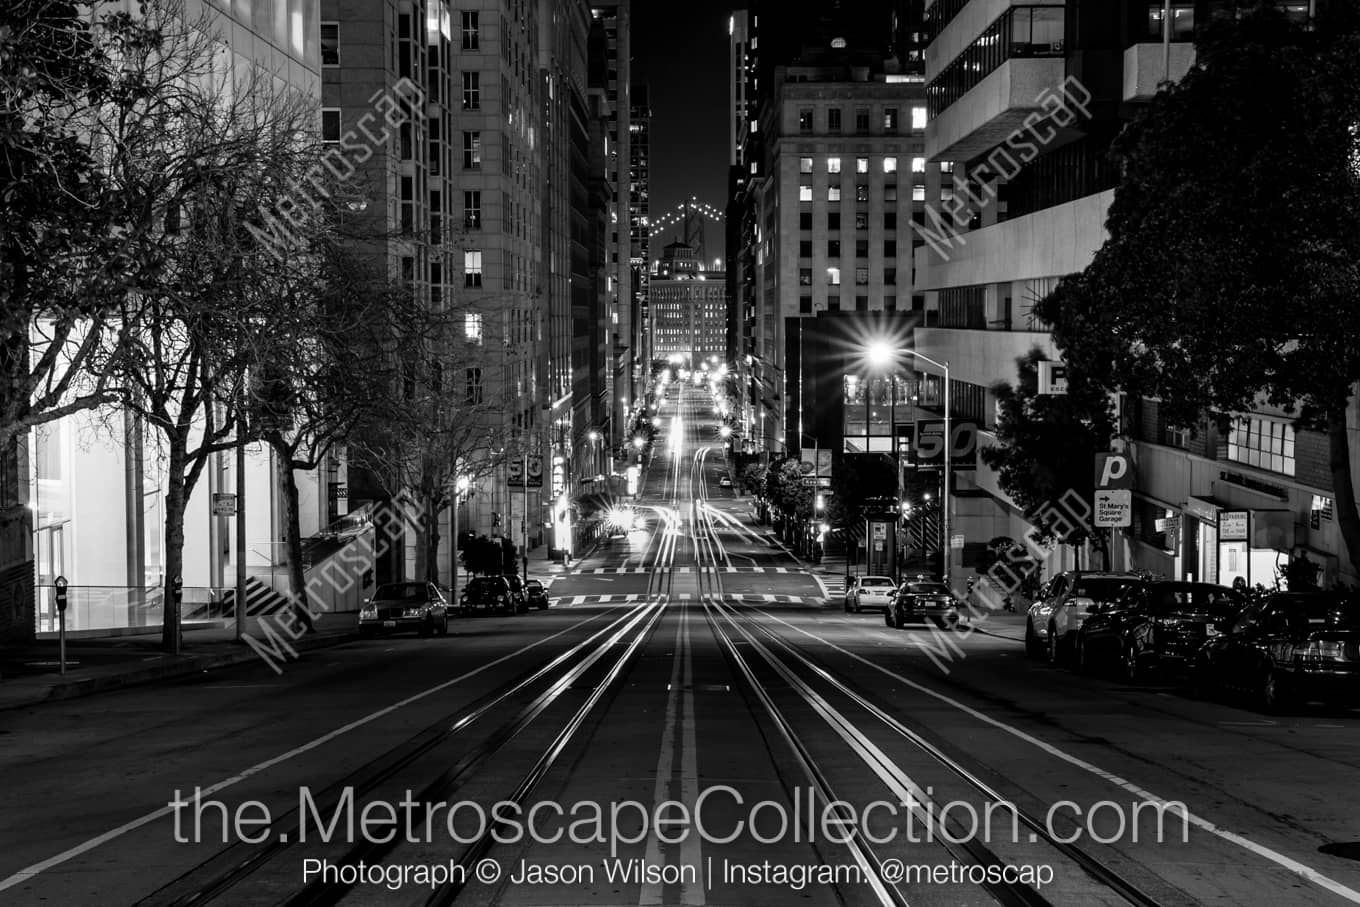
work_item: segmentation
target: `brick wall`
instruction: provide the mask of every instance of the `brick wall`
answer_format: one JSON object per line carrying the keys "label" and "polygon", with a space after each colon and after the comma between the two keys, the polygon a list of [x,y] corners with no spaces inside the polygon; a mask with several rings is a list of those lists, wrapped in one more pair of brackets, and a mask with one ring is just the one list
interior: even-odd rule
{"label": "brick wall", "polygon": [[1295,449],[1296,469],[1294,478],[1302,484],[1313,486],[1329,491],[1333,488],[1329,460],[1329,441],[1326,433],[1311,431],[1301,431],[1296,434]]}

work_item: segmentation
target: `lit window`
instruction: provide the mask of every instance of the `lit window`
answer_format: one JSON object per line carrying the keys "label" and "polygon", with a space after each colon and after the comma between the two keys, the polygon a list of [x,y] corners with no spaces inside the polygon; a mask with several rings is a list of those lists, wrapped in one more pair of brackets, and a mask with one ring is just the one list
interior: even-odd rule
{"label": "lit window", "polygon": [[897,130],[897,124],[898,112],[897,108],[885,108],[884,113],[884,131],[888,133],[895,133]]}
{"label": "lit window", "polygon": [[813,172],[813,159],[810,157],[802,157],[800,160],[800,173],[809,174]]}
{"label": "lit window", "polygon": [[799,192],[799,200],[802,202],[811,202],[813,199],[813,191],[811,185],[801,185]]}
{"label": "lit window", "polygon": [[1228,446],[1228,460],[1291,476],[1295,474],[1295,432],[1291,424],[1253,416],[1234,419],[1229,431]]}
{"label": "lit window", "polygon": [[912,189],[912,200],[918,202],[925,202],[925,187],[922,185],[915,185]]}
{"label": "lit window", "polygon": [[463,132],[464,143],[463,154],[463,165],[465,169],[480,169],[482,150],[480,132]]}
{"label": "lit window", "polygon": [[927,112],[925,107],[912,107],[911,114],[912,129],[917,131],[926,129],[927,117]]}
{"label": "lit window", "polygon": [[841,188],[837,186],[828,187],[827,200],[832,202],[841,201]]}
{"label": "lit window", "polygon": [[858,157],[856,160],[856,173],[868,173],[869,167],[869,163],[868,158]]}
{"label": "lit window", "polygon": [[839,268],[828,268],[827,270],[829,286],[839,286],[841,283],[841,272]]}
{"label": "lit window", "polygon": [[481,287],[483,275],[482,268],[482,252],[477,250],[470,250],[464,252],[464,264],[465,288]]}
{"label": "lit window", "polygon": [[827,173],[837,174],[841,172],[841,159],[838,157],[827,158]]}
{"label": "lit window", "polygon": [[898,159],[895,157],[885,157],[883,161],[883,172],[886,174],[892,174],[897,172],[898,166]]}
{"label": "lit window", "polygon": [[465,338],[470,341],[477,343],[481,343],[482,339],[482,316],[478,313],[465,313]]}
{"label": "lit window", "polygon": [[912,159],[911,168],[913,173],[924,173],[926,168],[925,157],[913,157]]}

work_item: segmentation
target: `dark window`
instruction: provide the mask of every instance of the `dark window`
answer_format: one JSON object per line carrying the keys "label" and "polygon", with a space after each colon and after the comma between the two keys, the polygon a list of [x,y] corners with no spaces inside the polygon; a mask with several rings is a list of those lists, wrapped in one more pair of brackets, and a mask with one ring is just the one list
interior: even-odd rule
{"label": "dark window", "polygon": [[799,245],[799,256],[802,258],[810,258],[813,253],[811,240],[800,240]]}
{"label": "dark window", "polygon": [[808,296],[801,296],[799,302],[800,314],[811,314],[813,309],[812,297]]}
{"label": "dark window", "polygon": [[466,368],[466,379],[465,402],[469,405],[480,405],[483,401],[482,368]]}
{"label": "dark window", "polygon": [[855,131],[858,133],[868,133],[870,130],[870,113],[868,108],[856,108],[855,113]]}
{"label": "dark window", "polygon": [[799,110],[799,129],[803,132],[813,132],[813,111],[810,107]]}
{"label": "dark window", "polygon": [[341,111],[337,108],[322,108],[321,115],[322,137],[323,142],[339,142],[341,137]]}
{"label": "dark window", "polygon": [[864,212],[857,212],[855,215],[855,230],[868,230],[868,214]]}
{"label": "dark window", "polygon": [[869,253],[869,244],[867,239],[857,239],[855,242],[855,251],[856,257],[867,257]]}
{"label": "dark window", "polygon": [[889,259],[896,258],[897,254],[897,244],[896,240],[885,240],[883,246],[883,251],[884,257]]}
{"label": "dark window", "polygon": [[884,131],[888,133],[896,133],[898,126],[898,112],[897,108],[885,108],[884,113]]}
{"label": "dark window", "polygon": [[811,268],[801,268],[799,271],[799,284],[802,286],[812,286],[812,272]]}
{"label": "dark window", "polygon": [[869,306],[868,303],[868,296],[864,295],[859,295],[855,297],[855,307],[856,311],[868,311]]}
{"label": "dark window", "polygon": [[828,311],[835,312],[840,311],[840,298],[837,294],[836,296],[828,296],[827,305]]}
{"label": "dark window", "polygon": [[841,253],[841,245],[839,240],[828,240],[827,245],[827,254],[829,258],[839,258]]}
{"label": "dark window", "polygon": [[339,26],[337,22],[321,22],[320,27],[320,38],[321,62],[323,66],[336,66],[340,65],[339,50],[339,39],[338,30]]}
{"label": "dark window", "polygon": [[479,50],[479,28],[478,11],[462,11],[461,19],[462,50]]}
{"label": "dark window", "polygon": [[841,229],[841,216],[839,212],[828,212],[828,229],[830,230],[837,231]]}
{"label": "dark window", "polygon": [[897,276],[897,268],[885,268],[883,281],[885,285],[895,285]]}
{"label": "dark window", "polygon": [[466,71],[462,73],[463,87],[462,106],[464,110],[480,110],[480,73],[476,71]]}
{"label": "dark window", "polygon": [[842,111],[838,108],[833,107],[828,109],[828,131],[833,132],[840,132],[842,127],[841,117]]}
{"label": "dark window", "polygon": [[800,230],[809,230],[813,229],[812,218],[812,212],[802,212],[799,216],[799,226]]}

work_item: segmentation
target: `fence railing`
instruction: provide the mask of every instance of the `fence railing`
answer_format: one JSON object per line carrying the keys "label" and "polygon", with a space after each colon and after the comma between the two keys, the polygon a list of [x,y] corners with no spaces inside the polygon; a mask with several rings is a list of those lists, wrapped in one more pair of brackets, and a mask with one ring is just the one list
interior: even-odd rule
{"label": "fence railing", "polygon": [[[120,630],[145,627],[148,631],[161,627],[163,621],[165,589],[159,587],[69,586],[67,590],[66,628],[68,632],[91,630]],[[182,591],[181,617],[184,624],[225,619],[232,616],[233,610],[227,599],[232,590],[206,587],[184,587]],[[56,633],[60,627],[53,585],[37,586],[36,633]]]}

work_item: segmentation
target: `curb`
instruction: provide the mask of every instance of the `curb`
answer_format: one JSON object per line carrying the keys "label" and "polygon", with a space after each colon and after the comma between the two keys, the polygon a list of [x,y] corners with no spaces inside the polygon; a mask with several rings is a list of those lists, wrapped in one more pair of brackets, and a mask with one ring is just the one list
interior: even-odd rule
{"label": "curb", "polygon": [[[54,685],[48,689],[46,695],[35,695],[23,702],[5,703],[0,700],[0,711],[83,697],[99,693],[246,663],[259,660],[259,655],[246,645],[240,650],[215,655],[189,656],[127,672],[83,678]],[[331,635],[317,638],[297,647],[299,652],[328,648],[360,639],[356,632]],[[41,686],[33,692],[40,693]]]}

